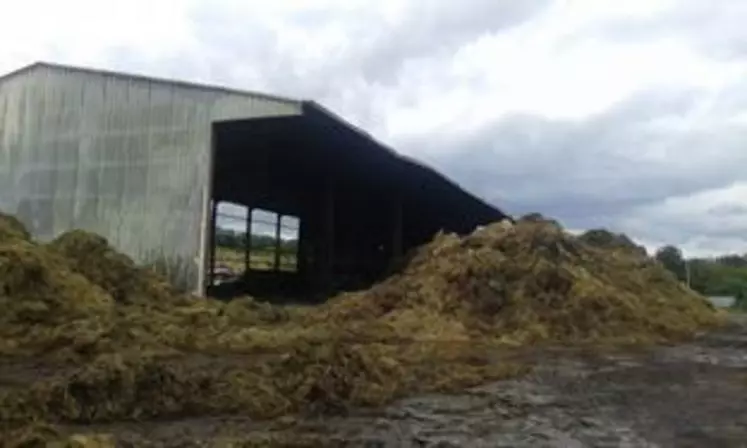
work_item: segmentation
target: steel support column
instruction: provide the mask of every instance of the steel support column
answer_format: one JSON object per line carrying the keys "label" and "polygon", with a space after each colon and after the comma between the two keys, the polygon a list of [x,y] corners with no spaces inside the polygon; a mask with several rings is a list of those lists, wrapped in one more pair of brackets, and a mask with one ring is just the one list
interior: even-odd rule
{"label": "steel support column", "polygon": [[392,251],[392,258],[395,260],[399,258],[403,255],[403,206],[401,197],[397,196],[394,201],[393,220],[393,228]]}

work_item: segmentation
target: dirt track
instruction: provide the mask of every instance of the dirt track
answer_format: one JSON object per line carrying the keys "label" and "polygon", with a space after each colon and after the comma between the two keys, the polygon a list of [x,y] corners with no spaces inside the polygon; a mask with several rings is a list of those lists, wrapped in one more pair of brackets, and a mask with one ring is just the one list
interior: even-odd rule
{"label": "dirt track", "polygon": [[747,316],[737,316],[730,327],[701,337],[693,343],[670,347],[660,347],[644,352],[600,356],[564,351],[545,351],[531,355],[532,361],[543,360],[529,377],[493,384],[450,396],[429,396],[403,400],[382,411],[362,412],[343,418],[297,422],[293,429],[255,424],[243,419],[195,419],[182,421],[115,425],[93,428],[71,428],[115,433],[120,441],[140,445],[145,438],[174,446],[211,438],[218,434],[243,437],[268,431],[313,435],[326,446],[396,446],[544,447],[747,447]]}

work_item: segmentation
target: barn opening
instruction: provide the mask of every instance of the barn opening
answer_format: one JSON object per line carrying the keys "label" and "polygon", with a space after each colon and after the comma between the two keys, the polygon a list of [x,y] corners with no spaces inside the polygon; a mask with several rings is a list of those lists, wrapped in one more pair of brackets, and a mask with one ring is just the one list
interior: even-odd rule
{"label": "barn opening", "polygon": [[[300,221],[298,217],[279,214],[271,211],[226,201],[214,202],[214,223],[209,275],[209,288],[233,295],[249,291],[249,287],[255,285],[254,292],[272,293],[279,288],[273,282],[293,280],[282,274],[296,274],[298,270],[298,248]],[[263,282],[265,286],[264,291],[258,288]]]}
{"label": "barn opening", "polygon": [[[427,241],[438,231],[470,232],[475,226],[504,218],[502,213],[470,195],[433,170],[397,154],[314,104],[305,104],[302,115],[248,119],[213,123],[212,193],[207,284],[209,294],[220,297],[246,294],[278,301],[287,299],[315,301],[337,291],[364,288],[386,275],[394,263],[410,249]],[[226,257],[233,259],[239,273],[226,283],[218,278]],[[228,233],[230,227],[234,249],[228,250],[219,244]],[[228,208],[241,213],[226,217]]]}

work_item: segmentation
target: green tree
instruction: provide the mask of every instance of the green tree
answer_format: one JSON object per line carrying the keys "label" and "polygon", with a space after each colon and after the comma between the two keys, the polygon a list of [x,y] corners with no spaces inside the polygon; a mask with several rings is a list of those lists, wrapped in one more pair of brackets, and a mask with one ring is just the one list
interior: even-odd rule
{"label": "green tree", "polygon": [[675,246],[669,245],[659,248],[656,252],[655,257],[662,265],[676,276],[680,281],[685,281],[687,276],[686,267],[686,262],[680,249]]}
{"label": "green tree", "polygon": [[702,294],[706,294],[710,287],[713,277],[714,263],[706,259],[693,259],[689,261],[691,283],[690,287],[694,290]]}
{"label": "green tree", "polygon": [[737,302],[736,307],[747,308],[747,266],[740,261],[741,256],[733,255],[728,255],[715,258],[697,258],[689,261],[691,276],[691,285],[692,289],[706,296],[727,296],[734,297]]}
{"label": "green tree", "polygon": [[736,302],[734,307],[741,310],[747,310],[747,290],[742,290],[736,297]]}
{"label": "green tree", "polygon": [[720,264],[723,265],[736,268],[743,268],[747,267],[747,260],[744,256],[736,255],[727,255],[717,258],[715,261]]}

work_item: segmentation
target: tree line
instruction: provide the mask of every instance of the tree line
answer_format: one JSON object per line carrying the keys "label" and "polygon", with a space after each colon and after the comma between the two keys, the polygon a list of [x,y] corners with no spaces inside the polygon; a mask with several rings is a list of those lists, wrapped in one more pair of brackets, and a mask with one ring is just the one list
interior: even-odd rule
{"label": "tree line", "polygon": [[684,282],[689,282],[691,288],[703,295],[710,296],[728,296],[735,297],[739,307],[747,307],[747,254],[743,255],[733,254],[709,258],[694,258],[686,259],[679,248],[669,245],[659,248],[655,254],[655,258],[659,261],[679,279]]}
{"label": "tree line", "polygon": [[[243,251],[245,247],[247,235],[243,232],[239,232],[228,229],[216,229],[215,234],[215,245],[218,247],[223,247]],[[251,249],[262,251],[275,251],[276,237],[269,235],[251,234]],[[290,239],[288,240],[281,240],[280,245],[280,249],[281,253],[292,254],[296,253],[298,242],[296,239]]]}

